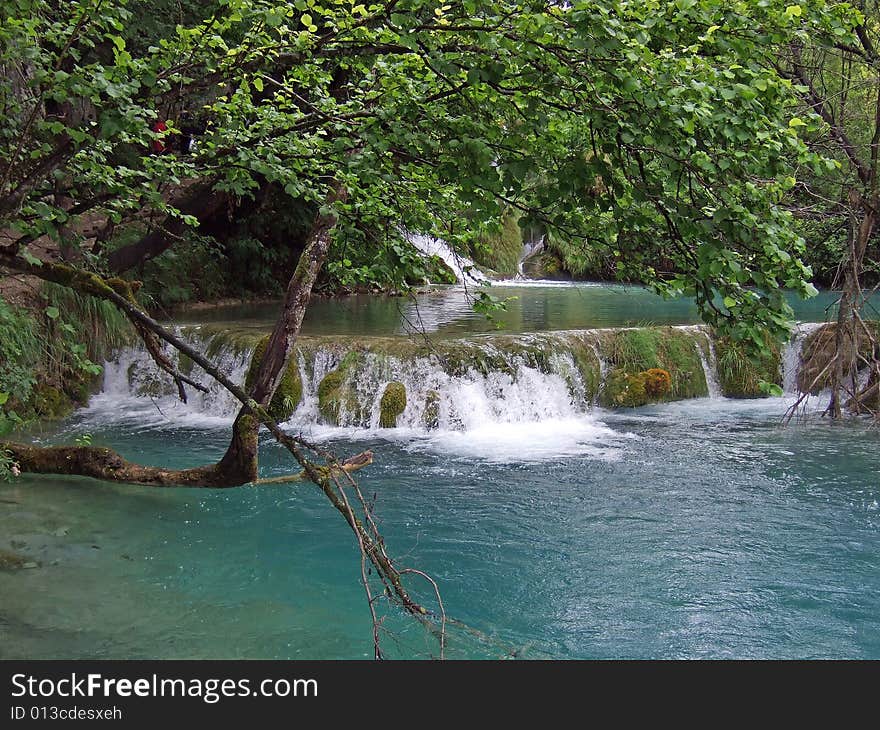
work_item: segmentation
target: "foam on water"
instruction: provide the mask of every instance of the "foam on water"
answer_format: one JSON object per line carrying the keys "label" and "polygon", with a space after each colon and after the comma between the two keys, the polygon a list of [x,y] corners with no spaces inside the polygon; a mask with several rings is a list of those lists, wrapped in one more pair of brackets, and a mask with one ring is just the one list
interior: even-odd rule
{"label": "foam on water", "polygon": [[[351,395],[341,399],[336,426],[327,425],[318,408],[318,387],[327,373],[338,367],[346,349],[332,343],[304,346],[297,351],[296,360],[302,383],[302,399],[285,427],[319,441],[329,439],[382,439],[429,452],[514,462],[551,460],[573,455],[586,455],[601,459],[615,459],[626,430],[608,426],[629,419],[628,413],[611,415],[598,409],[569,348],[575,340],[592,348],[599,360],[600,380],[609,368],[590,332],[565,332],[543,335],[527,334],[505,339],[481,338],[456,341],[437,351],[398,357],[384,352],[360,351],[355,363],[346,370],[344,386]],[[112,423],[138,431],[167,429],[226,429],[239,409],[238,401],[193,365],[192,376],[209,386],[205,394],[188,387],[189,403],[181,403],[171,379],[155,366],[141,347],[122,351],[114,361],[105,364],[104,388],[76,418],[84,430]],[[726,410],[782,415],[794,403],[796,375],[803,339],[816,326],[802,326],[784,352],[785,397],[743,402],[724,400],[715,374],[716,358],[703,328],[686,326],[699,353],[710,397],[679,404],[638,409],[638,418],[664,418],[664,413],[699,414],[697,418],[723,418]],[[219,335],[188,327],[177,331],[194,346],[207,353],[238,383],[243,383],[251,358],[251,347]],[[379,427],[382,395],[391,381],[405,385],[406,405],[393,429]],[[812,399],[805,405],[809,412],[821,407],[821,399]]]}

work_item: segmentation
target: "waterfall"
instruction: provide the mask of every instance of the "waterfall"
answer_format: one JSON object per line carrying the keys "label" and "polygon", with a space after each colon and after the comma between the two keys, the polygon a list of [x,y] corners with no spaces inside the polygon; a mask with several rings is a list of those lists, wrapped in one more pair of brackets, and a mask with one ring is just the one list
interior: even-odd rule
{"label": "waterfall", "polygon": [[697,348],[701,361],[706,379],[709,396],[711,398],[719,398],[723,395],[721,386],[718,380],[717,373],[717,356],[713,339],[708,333],[704,333],[709,356],[707,360],[706,354],[698,343]]}
{"label": "waterfall", "polygon": [[[623,371],[621,363],[632,357],[632,343],[658,341],[658,352],[679,351],[680,371],[671,361],[658,364],[671,370],[676,381],[693,385],[666,397],[721,397],[716,371],[716,355],[709,329],[703,326],[632,328],[481,336],[428,343],[403,337],[348,339],[301,337],[292,364],[302,390],[288,425],[301,430],[317,425],[375,430],[390,423],[399,430],[470,433],[533,424],[592,422],[595,406],[618,407],[651,403],[650,399],[635,402],[611,388],[627,387],[627,375],[648,366],[646,362],[635,370]],[[188,359],[168,352],[180,370],[207,386],[205,394],[188,387],[188,403],[180,403],[172,379],[158,369],[141,346],[123,350],[104,366],[103,391],[92,399],[89,410],[105,420],[129,420],[146,427],[171,421],[183,426],[228,425],[239,409],[239,403]],[[214,361],[235,381],[243,384],[256,346],[263,334],[252,330],[228,331],[210,326],[177,327],[177,334]],[[803,338],[819,325],[802,325],[782,354],[785,391],[794,392]],[[383,414],[383,399],[392,383],[406,395],[392,415]],[[707,386],[700,383],[701,368]]]}
{"label": "waterfall", "polygon": [[517,265],[517,272],[516,279],[525,279],[523,268],[525,262],[543,250],[546,236],[542,236],[538,239],[524,242],[523,247]]}
{"label": "waterfall", "polygon": [[804,343],[808,336],[824,325],[821,323],[799,323],[795,329],[790,340],[782,350],[783,392],[788,395],[794,395],[798,394],[797,377],[801,364],[801,356]]}
{"label": "waterfall", "polygon": [[472,260],[452,250],[446,242],[436,238],[419,234],[407,233],[407,238],[418,251],[427,256],[439,256],[453,272],[460,284],[476,286],[490,281],[478,268]]}

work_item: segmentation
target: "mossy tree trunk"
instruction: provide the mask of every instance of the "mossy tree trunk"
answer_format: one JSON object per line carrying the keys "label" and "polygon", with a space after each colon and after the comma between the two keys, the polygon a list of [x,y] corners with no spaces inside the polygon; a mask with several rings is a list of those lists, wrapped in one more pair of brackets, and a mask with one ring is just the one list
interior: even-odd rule
{"label": "mossy tree trunk", "polygon": [[[315,282],[327,256],[336,219],[334,214],[318,212],[296,269],[287,287],[281,310],[250,388],[249,396],[259,405],[267,409],[280,384],[292,357]],[[235,421],[232,440],[220,464],[234,480],[254,481],[257,477],[257,462],[256,443],[260,422],[249,417],[251,409],[243,404]],[[328,197],[325,207],[329,211],[334,203],[345,199],[345,190],[338,184]]]}
{"label": "mossy tree trunk", "polygon": [[[79,474],[107,480],[159,486],[232,487],[256,481],[258,477],[258,433],[261,421],[267,424],[274,435],[290,448],[295,448],[265,411],[280,383],[292,356],[314,284],[327,255],[336,218],[331,212],[317,214],[297,267],[287,289],[282,308],[249,393],[245,392],[202,355],[142,312],[134,299],[134,289],[130,283],[119,279],[108,279],[62,264],[43,262],[36,264],[24,260],[13,250],[0,251],[0,264],[112,302],[129,317],[158,365],[175,379],[184,398],[183,383],[195,384],[190,379],[176,372],[160,349],[159,340],[163,340],[198,364],[243,404],[233,426],[231,441],[222,459],[215,464],[184,470],[176,470],[132,464],[111,450],[88,447],[41,448],[6,442],[0,446],[10,452],[23,471],[60,474]],[[346,198],[342,185],[336,185],[327,197],[325,210],[332,210],[333,204]]]}

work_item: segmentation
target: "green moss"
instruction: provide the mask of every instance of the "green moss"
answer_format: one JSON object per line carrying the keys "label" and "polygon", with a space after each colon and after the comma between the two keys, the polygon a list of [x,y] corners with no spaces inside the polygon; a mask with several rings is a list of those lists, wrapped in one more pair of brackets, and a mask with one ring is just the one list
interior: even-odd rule
{"label": "green moss", "polygon": [[657,368],[652,368],[638,373],[632,374],[618,368],[609,373],[603,392],[603,404],[609,407],[637,407],[666,400],[671,388],[671,376],[667,371]]}
{"label": "green moss", "polygon": [[352,351],[345,356],[336,369],[327,373],[318,385],[318,402],[319,412],[328,422],[339,425],[340,412],[344,406],[346,411],[355,412],[359,410],[356,393],[349,383],[350,371],[358,365],[363,357],[363,354],[357,351]]}
{"label": "green moss", "polygon": [[73,409],[73,404],[71,399],[66,393],[59,389],[45,384],[37,384],[34,389],[31,400],[34,415],[40,418],[50,420],[61,418],[69,414]]}
{"label": "green moss", "polygon": [[586,400],[591,403],[598,395],[601,385],[601,364],[597,354],[591,346],[585,343],[579,342],[571,345],[571,353],[580,375],[584,386]]}
{"label": "green moss", "polygon": [[422,417],[422,421],[426,429],[435,429],[439,427],[440,409],[440,404],[441,398],[440,393],[435,390],[429,390],[426,395],[425,406]]}
{"label": "green moss", "polygon": [[379,425],[383,428],[391,428],[395,427],[399,416],[405,410],[407,402],[406,391],[405,387],[401,382],[393,381],[387,385],[380,401],[380,414]]}
{"label": "green moss", "polygon": [[[268,414],[276,421],[280,422],[288,419],[299,405],[302,395],[302,384],[296,359],[293,356],[285,371],[267,410]],[[268,334],[260,340],[254,351],[245,381],[245,390],[250,391],[254,384],[261,363],[266,351],[270,337]]]}
{"label": "green moss", "polygon": [[742,345],[726,337],[716,339],[715,344],[718,380],[724,395],[733,398],[758,398],[767,395],[760,390],[761,381],[782,385],[780,352],[778,346],[768,341],[769,352],[765,354],[746,351]]}
{"label": "green moss", "polygon": [[648,402],[685,399],[708,396],[708,388],[695,334],[685,330],[666,328],[640,328],[608,332],[603,335],[600,344],[603,354],[612,367],[600,394],[600,402],[607,407],[631,405],[647,396],[639,393],[639,385],[630,381],[631,376],[637,376],[652,369],[661,369],[669,373],[671,382],[668,392],[660,396],[650,396]]}
{"label": "green moss", "polygon": [[478,244],[472,248],[474,262],[502,275],[511,276],[517,273],[517,268],[523,247],[522,232],[518,224],[519,216],[512,211],[508,210],[503,213],[500,225],[497,230],[486,232],[480,236]]}

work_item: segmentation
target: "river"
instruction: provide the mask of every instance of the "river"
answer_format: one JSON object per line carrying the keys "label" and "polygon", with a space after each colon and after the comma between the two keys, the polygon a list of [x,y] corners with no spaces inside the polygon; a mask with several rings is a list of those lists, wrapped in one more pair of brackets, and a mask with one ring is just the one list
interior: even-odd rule
{"label": "river", "polygon": [[[573,402],[560,376],[522,366],[514,373],[490,373],[455,381],[458,410],[471,414],[428,430],[413,419],[394,429],[324,424],[303,402],[287,427],[329,445],[342,456],[372,448],[376,463],[360,473],[363,489],[376,496],[376,510],[391,553],[436,578],[448,613],[474,630],[451,629],[449,656],[466,658],[880,658],[880,430],[860,419],[832,427],[815,415],[785,428],[780,419],[792,395],[751,401],[708,397],[618,411]],[[0,489],[0,546],[28,556],[37,567],[0,573],[0,658],[370,658],[372,641],[356,546],[346,525],[312,485],[223,490],[159,489],[103,484],[80,478],[28,477]],[[86,410],[34,437],[47,443],[87,437],[144,463],[185,466],[209,462],[224,452],[232,410],[218,399],[181,408],[165,395],[139,396],[125,376],[130,360],[108,365],[105,389]],[[622,287],[494,287],[495,296],[516,296],[500,332],[521,332],[694,322],[689,302],[664,303],[644,290]],[[412,319],[405,300],[350,300],[314,306],[306,329],[310,335],[399,335]],[[441,338],[494,329],[459,305],[460,289],[420,298],[423,329]],[[384,648],[390,657],[421,657],[437,650],[421,628],[388,608]],[[183,316],[181,326],[264,332],[269,312],[250,308]],[[266,441],[260,461],[264,477],[290,470],[282,449]],[[804,321],[826,319],[822,302],[798,313]]]}

